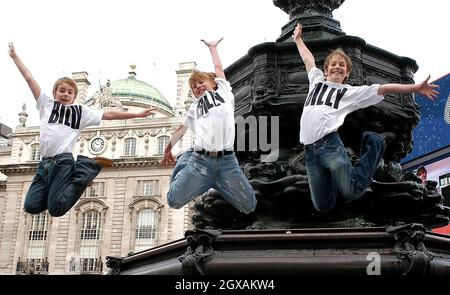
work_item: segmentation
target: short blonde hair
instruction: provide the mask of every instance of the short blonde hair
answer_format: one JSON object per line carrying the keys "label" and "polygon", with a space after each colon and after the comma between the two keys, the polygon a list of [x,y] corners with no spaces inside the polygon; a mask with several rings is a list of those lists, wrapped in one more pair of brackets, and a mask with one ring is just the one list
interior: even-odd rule
{"label": "short blonde hair", "polygon": [[200,81],[209,81],[214,84],[215,84],[215,79],[216,75],[214,73],[208,72],[204,72],[196,70],[194,70],[191,75],[189,79],[189,85],[192,92],[193,94],[194,92],[194,88],[196,83]]}
{"label": "short blonde hair", "polygon": [[68,77],[61,77],[63,78],[59,78],[54,84],[53,89],[53,95],[55,98],[57,87],[63,83],[66,83],[71,86],[74,90],[75,98],[77,97],[78,92],[78,88],[76,82],[72,79]]}
{"label": "short blonde hair", "polygon": [[[350,75],[350,74],[352,70],[352,62],[350,58],[341,48],[338,48],[334,50],[326,57],[326,59],[324,63],[324,69],[326,72],[329,65],[333,57],[338,57],[342,58],[346,62],[348,75]],[[344,83],[349,79],[346,77],[343,82]]]}

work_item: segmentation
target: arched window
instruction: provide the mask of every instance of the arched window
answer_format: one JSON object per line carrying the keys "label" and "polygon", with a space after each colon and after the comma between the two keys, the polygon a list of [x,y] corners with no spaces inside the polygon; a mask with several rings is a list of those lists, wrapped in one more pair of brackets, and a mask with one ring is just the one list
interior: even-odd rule
{"label": "arched window", "polygon": [[161,231],[160,227],[161,215],[161,211],[164,206],[157,197],[137,197],[127,206],[130,210],[131,225],[130,229],[132,234],[130,246],[130,251],[134,252],[155,247],[161,242]]}
{"label": "arched window", "polygon": [[170,138],[169,136],[160,136],[157,141],[157,149],[156,154],[163,154],[165,148],[169,142]]}
{"label": "arched window", "polygon": [[102,272],[102,264],[100,254],[100,245],[101,237],[100,239],[101,229],[101,215],[99,211],[91,209],[93,210],[88,210],[82,213],[81,223],[80,242],[80,268],[81,272]]}
{"label": "arched window", "polygon": [[126,138],[124,142],[124,155],[127,156],[135,156],[136,154],[136,139],[134,138]]}
{"label": "arched window", "polygon": [[140,210],[137,214],[137,219],[135,231],[135,252],[154,247],[156,244],[156,237],[155,230],[156,232],[155,219],[155,212],[149,208],[145,208]]}
{"label": "arched window", "polygon": [[32,144],[31,147],[31,155],[30,160],[33,161],[39,161],[40,159],[40,153],[39,144]]}

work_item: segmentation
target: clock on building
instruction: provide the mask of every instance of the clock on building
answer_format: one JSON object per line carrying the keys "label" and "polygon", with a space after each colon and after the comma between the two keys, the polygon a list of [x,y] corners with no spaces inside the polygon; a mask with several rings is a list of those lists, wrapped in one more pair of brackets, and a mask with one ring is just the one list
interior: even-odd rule
{"label": "clock on building", "polygon": [[100,137],[97,137],[93,139],[90,144],[90,148],[92,153],[99,153],[103,151],[105,147],[105,141],[104,139]]}

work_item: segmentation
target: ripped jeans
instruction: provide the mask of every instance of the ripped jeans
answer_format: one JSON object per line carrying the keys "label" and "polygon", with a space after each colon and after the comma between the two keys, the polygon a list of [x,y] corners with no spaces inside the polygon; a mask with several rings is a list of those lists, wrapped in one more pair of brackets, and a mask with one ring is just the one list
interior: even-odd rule
{"label": "ripped jeans", "polygon": [[224,199],[241,212],[247,214],[253,212],[257,202],[255,197],[255,193],[240,167],[234,153],[218,157],[211,157],[194,152],[189,151],[181,155],[178,160],[174,171],[167,196],[167,200],[170,207],[175,208],[180,208],[195,198],[212,188],[218,191]]}

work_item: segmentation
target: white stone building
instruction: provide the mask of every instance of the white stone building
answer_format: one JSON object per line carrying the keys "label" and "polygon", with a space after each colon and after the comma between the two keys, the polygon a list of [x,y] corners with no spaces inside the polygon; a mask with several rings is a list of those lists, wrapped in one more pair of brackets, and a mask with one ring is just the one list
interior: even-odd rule
{"label": "white stone building", "polygon": [[[77,102],[96,108],[116,108],[133,112],[142,107],[154,106],[158,109],[152,117],[126,120],[102,121],[100,126],[90,127],[83,131],[74,148],[73,155],[102,156],[115,160],[113,168],[103,170],[73,208],[62,217],[51,217],[45,212],[38,215],[26,214],[23,209],[24,199],[34,176],[39,158],[39,126],[26,127],[27,112],[25,105],[19,116],[20,125],[16,127],[11,136],[0,147],[0,170],[3,174],[0,180],[0,274],[73,274],[88,273],[99,274],[107,272],[105,256],[121,256],[182,238],[185,231],[191,227],[191,209],[188,205],[178,210],[167,207],[166,196],[173,167],[162,167],[159,163],[163,155],[163,151],[175,129],[181,124],[183,115],[193,99],[188,87],[188,79],[196,63],[181,63],[178,72],[176,107],[172,107],[164,96],[153,86],[138,79],[133,65],[127,78],[107,83],[91,97],[87,97],[89,82],[87,72],[78,72],[71,74],[79,88]],[[187,133],[173,151],[177,152],[192,145],[193,137],[191,133]],[[35,111],[34,104],[28,111]]]}

